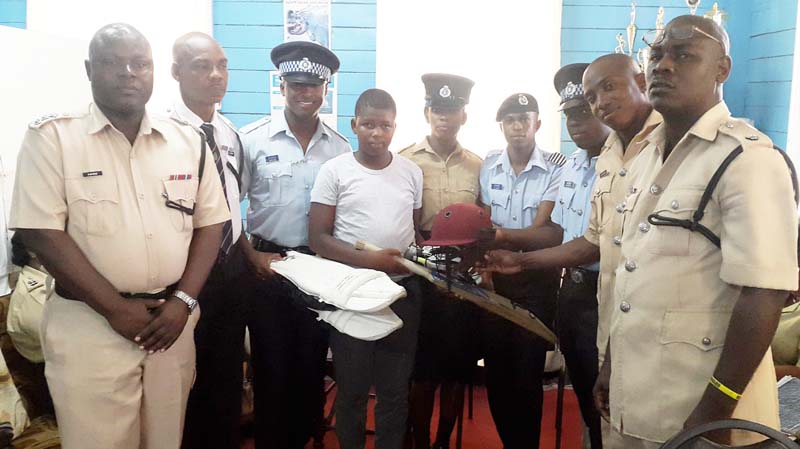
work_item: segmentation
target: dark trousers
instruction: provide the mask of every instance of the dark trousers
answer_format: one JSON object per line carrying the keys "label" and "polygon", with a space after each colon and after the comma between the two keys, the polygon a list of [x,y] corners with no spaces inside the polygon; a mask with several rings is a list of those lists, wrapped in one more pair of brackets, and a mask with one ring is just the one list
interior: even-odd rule
{"label": "dark trousers", "polygon": [[598,375],[598,352],[596,343],[598,319],[597,288],[597,273],[576,269],[568,270],[559,293],[557,312],[557,329],[561,350],[565,359],[570,380],[578,400],[584,422],[588,428],[592,449],[602,449],[602,444],[600,416],[593,403],[592,390]]}
{"label": "dark trousers", "polygon": [[239,275],[231,273],[221,265],[216,265],[213,269],[198,299],[201,316],[195,330],[196,362],[196,377],[188,400],[182,445],[182,449],[240,449],[240,427],[243,374],[245,323],[247,297],[239,287]]}
{"label": "dark trousers", "polygon": [[331,347],[333,352],[337,391],[335,405],[337,438],[342,449],[363,449],[365,445],[367,404],[370,388],[374,384],[377,398],[375,410],[375,449],[401,449],[404,441],[408,411],[409,382],[414,364],[420,315],[420,278],[410,277],[398,283],[407,290],[407,296],[395,302],[390,308],[403,320],[403,326],[388,336],[376,341],[359,340],[334,330],[331,334]]}
{"label": "dark trousers", "polygon": [[254,372],[254,382],[255,440],[257,449],[302,449],[322,424],[324,403],[324,383],[325,367],[328,345],[328,329],[316,320],[317,315],[296,301],[296,287],[277,276],[267,280],[250,279],[251,313],[247,320],[251,339],[251,356]]}
{"label": "dark trousers", "polygon": [[[541,338],[522,328],[497,316],[483,313],[481,326],[486,368],[486,385],[490,409],[499,436],[505,449],[538,449],[541,426],[543,391],[542,379],[547,351],[551,346]],[[558,274],[552,271],[506,276],[495,276],[495,285],[497,292],[534,312],[545,323],[550,325],[554,317],[555,298],[558,286]]]}

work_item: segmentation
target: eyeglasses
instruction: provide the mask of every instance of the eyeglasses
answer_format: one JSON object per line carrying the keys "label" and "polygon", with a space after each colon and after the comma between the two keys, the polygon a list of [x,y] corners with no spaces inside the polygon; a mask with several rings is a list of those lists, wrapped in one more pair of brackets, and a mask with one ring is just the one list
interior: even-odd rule
{"label": "eyeglasses", "polygon": [[686,40],[692,38],[697,33],[710,39],[718,43],[722,48],[724,53],[727,54],[727,50],[721,40],[695,26],[683,27],[669,28],[668,32],[665,30],[650,30],[642,36],[642,39],[647,46],[651,48],[657,45],[661,45],[667,37],[677,40]]}
{"label": "eyeglasses", "polygon": [[153,60],[141,60],[125,61],[114,58],[102,58],[92,62],[106,71],[112,71],[115,73],[125,72],[130,73],[136,76],[143,76],[151,74],[153,71]]}

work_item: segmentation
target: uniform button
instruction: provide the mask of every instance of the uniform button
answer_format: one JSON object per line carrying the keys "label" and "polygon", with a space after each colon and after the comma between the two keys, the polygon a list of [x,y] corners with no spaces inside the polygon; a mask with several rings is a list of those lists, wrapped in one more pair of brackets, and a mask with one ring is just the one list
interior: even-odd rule
{"label": "uniform button", "polygon": [[564,203],[563,199],[561,199],[558,201],[560,202],[558,203],[563,205]]}
{"label": "uniform button", "polygon": [[514,216],[512,218],[513,221],[516,221],[518,219],[516,218],[518,217]]}
{"label": "uniform button", "polygon": [[650,224],[645,222],[641,222],[638,227],[639,227],[639,230],[644,233],[648,232],[650,229]]}
{"label": "uniform button", "polygon": [[730,129],[734,128],[734,124],[730,122],[727,122],[725,126]]}
{"label": "uniform button", "polygon": [[619,203],[616,207],[616,211],[621,214],[624,212],[626,205],[624,202],[623,203]]}
{"label": "uniform button", "polygon": [[652,195],[658,195],[662,192],[662,188],[658,185],[656,184],[652,184],[654,185],[651,185],[649,190]]}
{"label": "uniform button", "polygon": [[702,339],[702,344],[705,346],[710,346],[711,342],[711,339],[707,337],[706,337]]}
{"label": "uniform button", "polygon": [[628,272],[632,272],[636,270],[637,266],[637,265],[635,262],[635,261],[630,260],[625,263],[625,268]]}
{"label": "uniform button", "polygon": [[630,311],[631,307],[630,303],[629,303],[626,301],[622,301],[620,305],[620,309],[623,313],[627,313]]}
{"label": "uniform button", "polygon": [[614,236],[613,239],[613,244],[617,246],[620,246],[621,244],[621,237],[619,236]]}
{"label": "uniform button", "polygon": [[444,174],[446,171],[446,169],[444,168],[441,170]]}
{"label": "uniform button", "polygon": [[624,177],[627,175],[627,169],[623,168],[618,172],[619,176]]}
{"label": "uniform button", "polygon": [[585,188],[588,187],[588,183],[585,182],[581,185]]}
{"label": "uniform button", "polygon": [[144,199],[144,194],[140,193],[139,195],[138,193],[138,197],[140,200]]}
{"label": "uniform button", "polygon": [[516,189],[515,192],[517,194],[519,194],[519,189]]}
{"label": "uniform button", "polygon": [[677,200],[673,200],[670,205],[670,206],[673,210],[677,210],[680,206],[678,201]]}
{"label": "uniform button", "polygon": [[152,233],[148,233],[147,236],[148,239],[152,239],[153,238],[153,234]]}
{"label": "uniform button", "polygon": [[309,185],[307,183],[305,186],[306,191],[307,190],[309,189]]}
{"label": "uniform button", "polygon": [[576,212],[578,216],[582,216],[583,212],[582,210],[577,210]]}

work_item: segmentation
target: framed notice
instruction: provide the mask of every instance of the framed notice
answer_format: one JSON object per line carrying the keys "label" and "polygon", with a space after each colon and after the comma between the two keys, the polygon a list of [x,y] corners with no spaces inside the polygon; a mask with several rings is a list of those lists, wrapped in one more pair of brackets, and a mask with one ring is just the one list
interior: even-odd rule
{"label": "framed notice", "polygon": [[284,41],[309,41],[330,48],[331,36],[330,0],[284,0]]}

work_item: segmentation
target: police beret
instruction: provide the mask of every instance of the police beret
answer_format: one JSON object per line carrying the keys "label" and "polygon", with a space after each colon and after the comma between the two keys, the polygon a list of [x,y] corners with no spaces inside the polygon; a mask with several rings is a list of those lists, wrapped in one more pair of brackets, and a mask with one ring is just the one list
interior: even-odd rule
{"label": "police beret", "polygon": [[461,76],[441,73],[431,73],[422,75],[422,80],[425,86],[426,93],[425,98],[427,107],[460,108],[468,104],[471,90],[474,85],[473,81],[467,78]]}
{"label": "police beret", "polygon": [[532,95],[525,93],[515,93],[505,99],[497,111],[496,120],[498,122],[502,121],[502,117],[509,113],[530,112],[539,112],[538,103],[536,99]]}
{"label": "police beret", "polygon": [[339,69],[340,62],[336,55],[326,47],[311,42],[301,41],[294,41],[281,44],[271,50],[271,60],[279,71],[282,78],[286,81],[319,85],[327,83],[332,75]]}
{"label": "police beret", "polygon": [[577,63],[567,65],[558,70],[554,78],[554,85],[561,98],[561,104],[558,110],[563,110],[585,104],[584,91],[582,81],[582,76],[589,64],[587,63]]}

